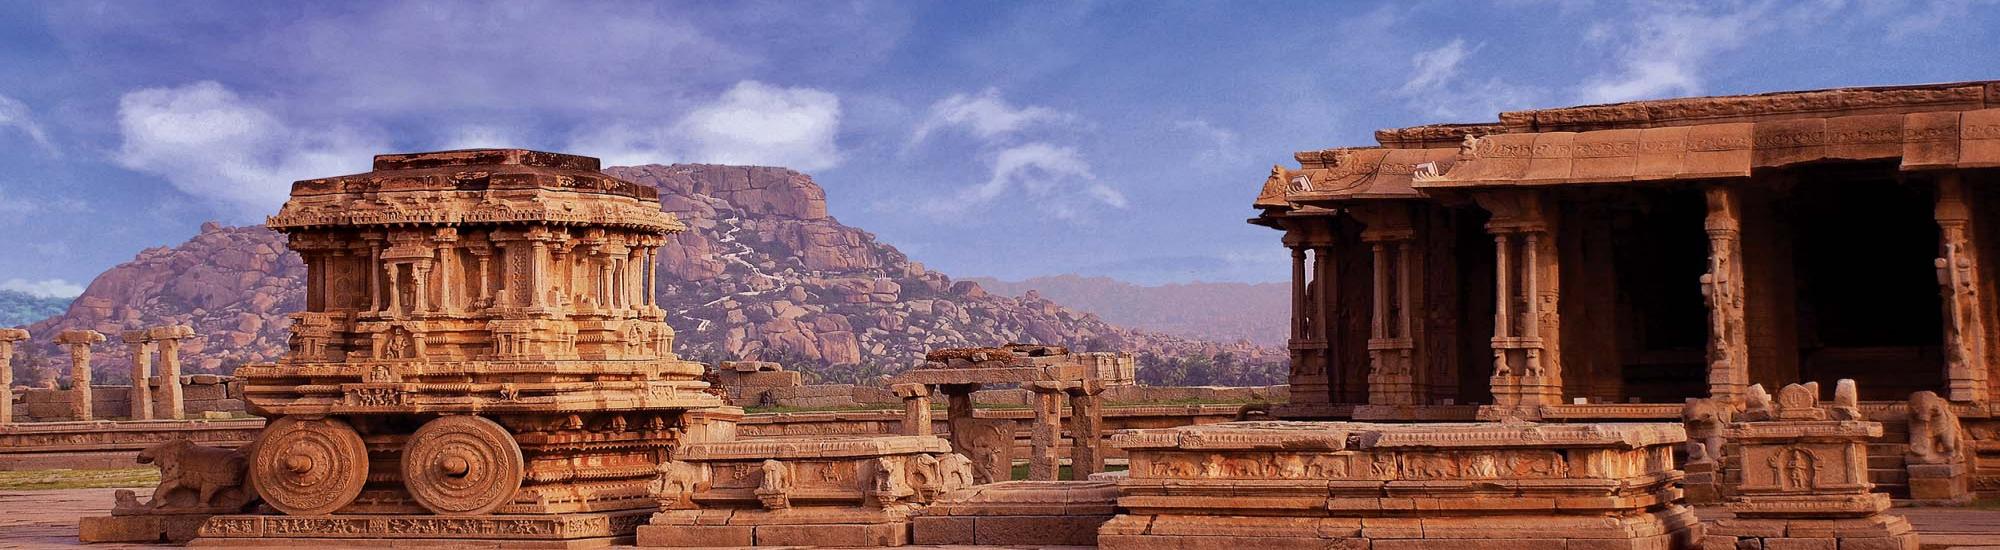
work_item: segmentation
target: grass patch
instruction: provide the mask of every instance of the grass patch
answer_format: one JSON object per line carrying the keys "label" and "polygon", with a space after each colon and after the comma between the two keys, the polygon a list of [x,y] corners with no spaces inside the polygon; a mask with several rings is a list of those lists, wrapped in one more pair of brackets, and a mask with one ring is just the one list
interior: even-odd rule
{"label": "grass patch", "polygon": [[158,470],[151,467],[102,470],[83,470],[61,469],[14,471],[0,471],[0,490],[36,490],[102,488],[133,488],[158,486],[159,480]]}
{"label": "grass patch", "polygon": [[[1026,480],[1029,478],[1030,466],[1026,463],[1020,463],[1014,465],[1011,470],[1010,476],[1012,480]],[[1070,465],[1065,464],[1061,466],[1058,475],[1058,479],[1069,480],[1073,479],[1073,471]],[[1106,464],[1105,471],[1109,472],[1124,471],[1128,469],[1128,465],[1118,464]]]}

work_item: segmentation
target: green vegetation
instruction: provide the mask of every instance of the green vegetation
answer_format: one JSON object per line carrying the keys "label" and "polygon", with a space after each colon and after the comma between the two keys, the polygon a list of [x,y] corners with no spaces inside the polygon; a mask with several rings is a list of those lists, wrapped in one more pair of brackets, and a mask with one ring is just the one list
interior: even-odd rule
{"label": "green vegetation", "polygon": [[[1029,464],[1024,462],[1016,464],[1012,467],[1010,476],[1012,480],[1027,480],[1029,475]],[[1073,471],[1071,465],[1062,465],[1058,475],[1060,479],[1068,480],[1073,479]],[[1104,471],[1111,472],[1124,471],[1128,469],[1128,465],[1118,464],[1107,464]]]}
{"label": "green vegetation", "polygon": [[159,482],[158,471],[151,467],[103,470],[79,470],[63,469],[8,471],[0,471],[0,490],[37,490],[103,488],[140,488],[157,486]]}
{"label": "green vegetation", "polygon": [[1209,357],[1197,356],[1163,356],[1148,352],[1137,356],[1137,377],[1141,384],[1151,386],[1261,386],[1287,383],[1289,366],[1286,362],[1263,363],[1249,363],[1230,353],[1217,353]]}

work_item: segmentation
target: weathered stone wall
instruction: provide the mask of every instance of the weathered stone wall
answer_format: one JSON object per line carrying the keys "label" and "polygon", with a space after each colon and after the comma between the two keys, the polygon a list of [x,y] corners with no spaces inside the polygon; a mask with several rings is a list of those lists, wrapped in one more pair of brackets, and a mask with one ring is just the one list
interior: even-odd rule
{"label": "weathered stone wall", "polygon": [[[233,377],[207,374],[181,376],[186,416],[198,419],[208,413],[229,414],[245,412],[241,385]],[[71,391],[64,389],[38,388],[15,388],[16,422],[51,422],[76,420],[70,411]],[[92,410],[94,419],[109,420],[132,418],[129,394],[132,389],[130,385],[92,385]],[[162,394],[155,386],[154,396]]]}

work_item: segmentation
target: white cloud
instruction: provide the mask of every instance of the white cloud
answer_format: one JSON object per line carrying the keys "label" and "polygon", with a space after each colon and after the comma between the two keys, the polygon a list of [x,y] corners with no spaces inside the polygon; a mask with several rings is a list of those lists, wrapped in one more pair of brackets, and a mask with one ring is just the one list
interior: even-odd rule
{"label": "white cloud", "polygon": [[782,88],[748,80],[738,83],[714,101],[697,107],[673,125],[640,125],[616,123],[585,132],[572,141],[569,148],[577,153],[600,157],[610,166],[681,161],[729,164],[749,164],[781,166],[804,171],[821,170],[836,166],[843,160],[836,141],[841,119],[840,99],[835,94],[807,87]]}
{"label": "white cloud", "polygon": [[518,132],[510,128],[498,126],[476,124],[455,127],[445,134],[438,147],[442,150],[489,148],[528,147],[528,145]]}
{"label": "white cloud", "polygon": [[1247,157],[1247,152],[1240,147],[1238,133],[1215,125],[1202,118],[1172,122],[1172,127],[1195,138],[1200,144],[1199,152],[1191,158],[1196,164],[1203,165],[1223,164],[1241,160]]}
{"label": "white cloud", "polygon": [[26,104],[16,99],[0,94],[0,129],[11,127],[21,132],[44,149],[48,153],[55,155],[58,151],[44,130],[34,119],[31,111]]}
{"label": "white cloud", "polygon": [[977,95],[955,94],[933,104],[926,119],[917,126],[910,141],[911,148],[921,143],[933,132],[945,128],[962,127],[983,141],[1018,132],[1036,124],[1061,124],[1073,120],[1074,116],[1053,109],[1037,106],[1015,106],[1004,100],[997,89],[989,88]]}
{"label": "white cloud", "polygon": [[1444,46],[1416,54],[1412,59],[1414,70],[1410,78],[1401,89],[1404,94],[1411,94],[1442,87],[1457,75],[1459,66],[1470,53],[1462,38],[1455,38]]}
{"label": "white cloud", "polygon": [[240,218],[253,220],[273,212],[286,199],[291,181],[366,171],[373,155],[387,148],[344,128],[299,129],[290,126],[271,113],[247,101],[217,82],[205,81],[178,87],[142,89],[125,94],[120,100],[119,117],[123,143],[115,159],[126,168],[159,175],[183,192],[233,208]]}
{"label": "white cloud", "polygon": [[88,213],[92,210],[88,202],[73,197],[27,198],[8,194],[4,188],[0,186],[0,226],[9,225],[26,222],[29,217],[39,215],[70,215]]}
{"label": "white cloud", "polygon": [[72,298],[81,294],[86,289],[82,285],[61,279],[48,279],[32,281],[21,278],[12,278],[0,282],[0,290],[5,290],[19,292],[42,298]]}
{"label": "white cloud", "polygon": [[964,189],[950,197],[930,203],[927,210],[942,217],[960,215],[1017,192],[1032,201],[1033,209],[1042,210],[1060,219],[1078,219],[1082,207],[1091,203],[1120,209],[1128,207],[1128,201],[1122,193],[1099,180],[1094,174],[1090,165],[1075,148],[1057,146],[1042,142],[1033,142],[1001,150],[992,160],[989,179],[983,183]]}
{"label": "white cloud", "polygon": [[1409,78],[1396,92],[1411,108],[1433,118],[1492,120],[1498,112],[1529,107],[1541,102],[1547,94],[1539,88],[1514,84],[1496,77],[1480,80],[1461,76],[1464,63],[1483,48],[1483,44],[1468,46],[1462,38],[1455,38],[1447,44],[1411,56]]}
{"label": "white cloud", "polygon": [[1705,90],[1700,70],[1712,62],[1718,54],[1741,47],[1751,36],[1767,27],[1782,26],[1765,22],[1770,3],[1758,3],[1711,13],[1697,11],[1695,7],[1664,4],[1654,5],[1629,25],[1614,29],[1595,29],[1593,35],[1601,38],[1622,37],[1626,42],[1618,47],[1616,69],[1590,78],[1582,86],[1580,99],[1586,102],[1603,103],[1655,98],[1698,95]]}

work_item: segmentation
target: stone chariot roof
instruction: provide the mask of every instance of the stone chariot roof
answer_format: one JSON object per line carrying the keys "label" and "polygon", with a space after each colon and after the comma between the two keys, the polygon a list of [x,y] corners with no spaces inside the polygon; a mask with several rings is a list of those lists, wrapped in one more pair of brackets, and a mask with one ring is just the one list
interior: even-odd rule
{"label": "stone chariot roof", "polygon": [[372,172],[298,181],[292,185],[292,200],[266,222],[268,227],[282,231],[338,226],[388,226],[545,223],[564,225],[589,224],[659,231],[678,231],[685,228],[673,215],[659,211],[657,189],[620,180],[601,172],[598,158],[520,149],[471,149],[448,151],[375,155]]}

